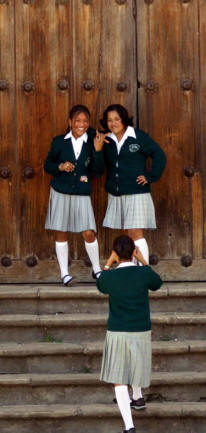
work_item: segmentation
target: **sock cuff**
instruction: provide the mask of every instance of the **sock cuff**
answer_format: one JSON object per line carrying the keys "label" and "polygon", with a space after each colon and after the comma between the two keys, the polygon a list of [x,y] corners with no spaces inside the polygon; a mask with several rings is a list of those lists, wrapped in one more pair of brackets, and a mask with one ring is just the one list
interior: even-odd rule
{"label": "sock cuff", "polygon": [[55,245],[58,246],[64,246],[68,245],[68,241],[61,242],[55,241]]}
{"label": "sock cuff", "polygon": [[134,243],[136,246],[140,246],[140,247],[144,245],[147,245],[147,242],[145,238],[142,238],[135,240]]}
{"label": "sock cuff", "polygon": [[85,241],[85,245],[88,246],[86,245],[90,246],[88,245],[94,246],[98,244],[97,238],[94,238],[96,239],[92,242],[89,242]]}

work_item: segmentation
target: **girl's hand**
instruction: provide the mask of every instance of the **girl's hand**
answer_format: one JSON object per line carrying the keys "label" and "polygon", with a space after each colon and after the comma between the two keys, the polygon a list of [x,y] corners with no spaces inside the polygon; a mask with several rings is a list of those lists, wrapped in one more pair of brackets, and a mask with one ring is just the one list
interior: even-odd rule
{"label": "girl's hand", "polygon": [[75,165],[68,161],[64,162],[66,163],[61,163],[59,166],[59,170],[62,171],[70,172],[74,171]]}
{"label": "girl's hand", "polygon": [[140,184],[144,185],[148,183],[148,182],[144,175],[139,175],[141,176],[138,176],[136,180],[138,184]]}
{"label": "girl's hand", "polygon": [[115,263],[119,263],[119,259],[116,253],[114,252],[116,251],[112,251],[112,252],[106,263],[105,268],[105,270],[107,270]]}
{"label": "girl's hand", "polygon": [[94,139],[94,146],[96,151],[101,151],[103,147],[104,143],[104,142],[108,142],[108,140],[106,140],[106,138],[108,134],[104,134],[99,132],[100,131],[96,131],[96,137]]}

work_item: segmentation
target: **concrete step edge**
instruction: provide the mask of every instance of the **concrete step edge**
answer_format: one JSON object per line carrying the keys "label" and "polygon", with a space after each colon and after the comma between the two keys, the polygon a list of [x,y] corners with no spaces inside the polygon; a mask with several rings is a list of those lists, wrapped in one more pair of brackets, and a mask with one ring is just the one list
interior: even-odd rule
{"label": "concrete step edge", "polygon": [[[100,387],[106,385],[99,378],[99,374],[95,373],[79,373],[67,374],[63,373],[55,374],[43,374],[33,373],[31,374],[0,374],[0,386],[41,386],[41,387],[45,386],[64,385],[64,386],[69,385],[82,386],[86,385],[91,386],[95,385]],[[165,385],[169,386],[173,386],[189,384],[193,385],[196,384],[206,384],[206,372],[186,371],[188,372],[182,371],[180,372],[152,372],[151,382],[151,386],[161,386]]]}
{"label": "concrete step edge", "polygon": [[[25,343],[20,344],[18,343],[11,343],[9,342],[0,344],[0,357],[9,357],[40,356],[70,354],[99,355],[102,353],[103,343],[97,342],[80,344],[64,343]],[[174,354],[197,353],[206,353],[206,340],[185,340],[183,341],[154,341],[152,344],[152,352],[154,355],[165,354],[176,355]]]}
{"label": "concrete step edge", "polygon": [[[108,298],[99,292],[95,285],[75,286],[67,288],[60,286],[49,286],[29,285],[23,286],[7,285],[0,285],[0,299],[64,299],[66,298],[71,299],[80,298],[84,299],[86,298],[90,299],[91,297],[94,299],[103,299]],[[206,296],[206,283],[191,283],[191,285],[186,284],[182,283],[172,284],[167,284],[165,283],[159,291],[155,292],[150,292],[150,297],[153,298],[188,297],[198,297]]]}
{"label": "concrete step edge", "polygon": [[[44,405],[0,406],[0,419],[15,418],[27,419],[32,418],[46,418],[44,419],[53,418],[90,418],[115,418],[120,416],[118,408],[116,405],[105,405],[101,404],[89,405],[60,405]],[[198,403],[194,402],[186,403],[147,403],[147,409],[143,411],[134,411],[133,413],[135,417],[142,418],[149,418],[156,417],[160,418],[183,417],[192,417],[197,418],[201,417],[206,418],[206,403]]]}
{"label": "concrete step edge", "polygon": [[[35,326],[39,327],[44,326],[56,326],[54,327],[63,326],[76,326],[83,327],[91,325],[92,326],[106,326],[107,318],[107,314],[79,313],[74,313],[72,314],[51,314],[47,315],[43,314],[42,315],[24,314],[4,314],[0,315],[0,327],[3,327],[7,326],[12,327],[30,327]],[[186,312],[170,313],[172,312],[164,313],[159,312],[157,313],[151,313],[151,320],[153,324],[176,325],[180,325],[182,324],[187,325],[206,324],[206,313],[184,313]]]}

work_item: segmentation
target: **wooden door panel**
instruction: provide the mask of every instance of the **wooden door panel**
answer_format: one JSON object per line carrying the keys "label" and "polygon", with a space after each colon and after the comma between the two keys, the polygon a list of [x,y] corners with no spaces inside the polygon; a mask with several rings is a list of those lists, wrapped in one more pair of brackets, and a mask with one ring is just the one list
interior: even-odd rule
{"label": "wooden door panel", "polygon": [[206,10],[206,2],[203,0],[199,0],[199,40],[200,58],[199,69],[200,73],[199,82],[199,116],[197,119],[197,125],[199,125],[200,133],[200,145],[198,149],[198,154],[197,156],[202,174],[202,182],[203,194],[202,207],[203,243],[203,255],[206,259],[206,145],[205,147],[206,139],[206,124],[205,120],[206,106],[206,43],[205,45],[206,37],[206,28],[205,24]]}
{"label": "wooden door panel", "polygon": [[[0,257],[8,256],[15,259],[19,252],[19,240],[17,236],[16,223],[16,203],[17,199],[16,180],[16,152],[15,148],[16,132],[15,91],[15,73],[14,60],[15,56],[14,49],[14,4],[11,0],[9,3],[4,3],[0,4],[0,188],[1,192],[0,211]],[[2,271],[6,270],[3,267]]]}
{"label": "wooden door panel", "polygon": [[[103,2],[101,27],[102,29],[101,52],[100,73],[99,112],[99,118],[101,118],[104,110],[109,104],[119,103],[126,107],[133,116],[136,123],[137,107],[137,78],[136,69],[137,65],[136,52],[136,8],[134,8],[134,2],[126,2],[121,5],[121,2],[105,0]],[[102,224],[106,209],[107,199],[107,194],[104,188],[104,178],[99,183],[99,198],[101,205],[98,215],[99,229],[99,234],[100,238],[102,255],[106,258],[111,250],[112,246],[113,240],[120,232],[116,230],[102,228]]]}
{"label": "wooden door panel", "polygon": [[[16,11],[17,33],[17,96],[18,118],[18,148],[20,165],[19,180],[21,199],[20,232],[21,240],[21,257],[34,255],[41,259],[45,259],[54,255],[54,248],[52,235],[44,230],[44,224],[48,202],[49,184],[50,177],[44,173],[43,163],[49,149],[52,137],[64,131],[67,127],[69,104],[68,90],[70,78],[69,73],[71,50],[70,37],[71,27],[69,23],[70,16],[68,4],[59,2],[51,2],[47,0],[38,0],[27,5],[20,0],[16,0],[17,6]],[[26,167],[31,167],[34,171],[34,177],[30,178],[22,174]],[[27,90],[26,84],[34,87]]]}
{"label": "wooden door panel", "polygon": [[197,34],[198,14],[197,5],[195,1],[189,3],[169,1],[165,2],[158,0],[150,4],[140,0],[139,4],[137,25],[138,33],[138,76],[141,86],[139,90],[139,111],[140,127],[148,132],[165,150],[167,157],[167,168],[162,178],[154,187],[154,198],[157,215],[158,230],[151,235],[150,240],[153,252],[162,258],[173,259],[192,253],[192,217],[191,194],[191,180],[185,176],[184,167],[195,165],[196,127],[195,123],[196,103],[195,81],[198,61],[198,47]]}

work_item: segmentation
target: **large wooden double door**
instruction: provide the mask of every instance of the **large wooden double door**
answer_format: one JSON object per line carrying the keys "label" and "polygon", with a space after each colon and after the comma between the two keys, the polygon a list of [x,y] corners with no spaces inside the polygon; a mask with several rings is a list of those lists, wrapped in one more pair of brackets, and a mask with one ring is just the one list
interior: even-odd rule
{"label": "large wooden double door", "polygon": [[[205,214],[206,192],[206,153],[204,145],[206,134],[206,50],[204,42],[206,38],[206,0],[16,0],[0,0],[0,261],[0,282],[57,281],[59,277],[54,250],[53,234],[44,231],[44,224],[49,192],[49,176],[43,172],[43,163],[48,151],[52,137],[66,131],[70,107],[76,103],[85,103],[92,112],[91,123],[97,128],[104,108],[109,104],[117,102],[125,105],[134,117],[135,123],[150,134],[164,149],[167,155],[167,168],[161,180],[152,187],[156,210],[158,230],[146,234],[150,246],[151,262],[166,280],[206,280],[206,231]],[[107,200],[103,179],[94,181],[93,198],[102,260],[106,258],[111,248],[113,238],[118,233],[101,228]],[[81,236],[70,235],[70,255],[74,273],[79,269],[81,279],[88,279],[87,259]]]}

